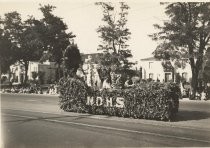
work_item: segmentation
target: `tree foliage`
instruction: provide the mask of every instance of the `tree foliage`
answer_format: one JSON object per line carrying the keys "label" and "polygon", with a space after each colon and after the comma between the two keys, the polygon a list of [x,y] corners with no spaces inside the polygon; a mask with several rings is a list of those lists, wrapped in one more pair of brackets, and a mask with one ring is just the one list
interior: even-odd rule
{"label": "tree foliage", "polygon": [[56,62],[56,63],[58,66],[58,71],[60,71],[60,67],[63,61],[63,53],[64,51],[70,43],[69,40],[70,39],[75,37],[72,32],[68,33],[66,33],[67,28],[68,29],[67,25],[63,22],[62,18],[59,17],[54,15],[53,12],[53,11],[56,7],[55,6],[47,5],[41,6],[40,4],[40,9],[44,17],[41,21],[43,25],[43,27],[40,31],[42,35],[42,40],[44,43],[44,50],[48,51],[49,56],[50,60]]}
{"label": "tree foliage", "polygon": [[108,73],[111,71],[125,71],[129,69],[133,63],[129,62],[128,58],[132,57],[131,51],[128,48],[129,44],[128,46],[127,42],[130,38],[130,32],[126,25],[127,23],[127,18],[129,6],[123,2],[120,2],[120,6],[118,14],[116,10],[112,3],[106,2],[99,2],[95,4],[98,5],[102,7],[103,12],[103,16],[102,20],[104,24],[98,27],[97,32],[101,35],[99,36],[102,40],[102,41],[97,50],[101,50],[105,53],[103,55],[99,57],[100,65],[101,66],[100,71],[106,71],[102,73]]}
{"label": "tree foliage", "polygon": [[7,13],[6,12],[5,17],[1,22],[1,23],[3,27],[3,33],[5,37],[5,40],[3,40],[3,44],[5,44],[9,45],[9,41],[12,45],[6,49],[12,51],[7,53],[9,54],[12,61],[12,62],[7,63],[8,65],[12,64],[17,61],[22,64],[24,65],[25,71],[25,84],[27,80],[27,77],[28,67],[29,61],[39,60],[42,54],[42,42],[40,39],[40,34],[38,33],[39,21],[34,19],[31,15],[27,20],[23,22],[21,18],[21,16],[18,12],[14,11],[14,12]]}
{"label": "tree foliage", "polygon": [[18,12],[14,11],[15,12],[5,13],[3,20],[0,17],[0,48],[1,56],[0,54],[1,69],[1,73],[9,71],[9,66],[14,63],[18,61],[19,63],[24,65],[25,71],[25,82],[27,81],[28,65],[29,61],[48,60],[56,62],[58,66],[58,77],[61,78],[61,65],[63,62],[63,55],[66,48],[70,43],[69,39],[76,37],[72,32],[66,34],[66,30],[68,29],[67,25],[63,22],[62,18],[58,17],[53,14],[53,11],[56,7],[49,5],[43,5],[45,6],[40,5],[40,9],[44,17],[40,20],[35,19],[33,16],[29,16],[26,21],[22,21],[21,16]]}
{"label": "tree foliage", "polygon": [[70,45],[65,49],[64,56],[64,61],[65,67],[67,71],[70,75],[75,75],[77,71],[78,67],[79,69],[80,64],[82,64],[81,56],[78,48],[76,44],[72,44]]}
{"label": "tree foliage", "polygon": [[205,57],[205,63],[203,69],[204,67],[203,72],[203,77],[206,82],[210,82],[210,47],[209,47],[206,52]]}
{"label": "tree foliage", "polygon": [[183,61],[185,58],[185,62],[189,62],[191,66],[192,74],[192,89],[194,95],[197,89],[197,83],[199,73],[201,69],[206,48],[208,46],[210,38],[210,3],[204,2],[185,2],[183,3],[180,2],[176,3],[166,3],[165,13],[170,18],[166,22],[165,20],[163,26],[156,24],[153,26],[160,31],[151,35],[152,39],[156,41],[161,41],[154,52],[154,55],[159,58],[169,60],[174,60],[180,64],[179,61]]}
{"label": "tree foliage", "polygon": [[[11,41],[12,40],[9,40],[8,34],[6,34],[5,35],[4,30],[3,28],[0,28],[0,76],[3,73],[7,73],[9,70],[9,68],[11,64],[15,63],[14,53],[15,47]],[[1,23],[2,25],[2,21],[0,17],[0,25]],[[0,26],[1,27],[1,25]]]}

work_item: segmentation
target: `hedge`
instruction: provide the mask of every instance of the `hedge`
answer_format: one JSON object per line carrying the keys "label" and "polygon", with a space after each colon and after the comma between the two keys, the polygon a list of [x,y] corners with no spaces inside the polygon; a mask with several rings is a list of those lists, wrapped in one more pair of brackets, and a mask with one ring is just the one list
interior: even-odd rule
{"label": "hedge", "polygon": [[62,79],[59,84],[60,92],[60,108],[66,111],[75,112],[80,112],[94,114],[115,116],[124,117],[141,118],[145,119],[164,120],[173,120],[175,116],[178,111],[179,105],[180,89],[176,84],[172,83],[168,83],[152,82],[142,83],[132,88],[126,89],[118,89],[112,90],[104,89],[100,91],[90,88],[82,81],[78,79],[72,78],[68,78],[66,79]]}

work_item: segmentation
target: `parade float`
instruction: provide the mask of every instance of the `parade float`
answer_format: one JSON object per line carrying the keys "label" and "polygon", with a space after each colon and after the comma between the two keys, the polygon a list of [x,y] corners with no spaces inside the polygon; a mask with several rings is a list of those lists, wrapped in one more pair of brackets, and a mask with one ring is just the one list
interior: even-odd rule
{"label": "parade float", "polygon": [[60,94],[60,108],[65,111],[72,112],[86,113],[100,115],[116,116],[121,117],[126,117],[142,119],[148,119],[169,121],[174,120],[175,116],[178,111],[179,105],[180,90],[178,86],[174,83],[168,82],[170,83],[150,82],[144,82],[137,84],[130,88],[122,89],[104,89],[96,90],[86,85],[85,81],[78,78],[67,77],[61,79],[59,84]]}

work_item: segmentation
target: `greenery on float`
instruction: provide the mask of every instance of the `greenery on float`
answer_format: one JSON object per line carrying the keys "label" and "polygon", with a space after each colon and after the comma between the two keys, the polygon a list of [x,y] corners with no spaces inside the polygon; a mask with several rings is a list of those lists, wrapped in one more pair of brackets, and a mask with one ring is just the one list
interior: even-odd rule
{"label": "greenery on float", "polygon": [[[77,78],[72,78],[68,77],[70,78],[61,79],[59,84],[60,92],[60,108],[65,111],[74,112],[80,112],[93,114],[114,116],[125,117],[129,117],[142,119],[147,119],[162,120],[166,121],[174,119],[179,107],[179,103],[180,91],[179,87],[174,83],[147,82],[141,83],[132,88],[126,89],[119,89],[109,90],[105,89],[101,90],[94,90],[90,88],[81,80]],[[117,97],[124,97],[124,108],[119,108],[115,106]],[[87,105],[87,97],[93,97],[93,105]],[[113,106],[107,106],[106,98],[112,98]],[[103,101],[102,105],[98,106],[96,102],[98,97],[102,97]]]}

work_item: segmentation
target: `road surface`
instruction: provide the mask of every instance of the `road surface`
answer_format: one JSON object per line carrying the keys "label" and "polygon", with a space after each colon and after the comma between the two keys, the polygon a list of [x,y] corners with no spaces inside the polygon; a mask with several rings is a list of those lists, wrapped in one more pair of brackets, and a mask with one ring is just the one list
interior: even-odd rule
{"label": "road surface", "polygon": [[134,119],[113,117],[74,113],[64,112],[59,109],[58,100],[57,96],[14,94],[1,94],[2,139],[4,148],[42,148],[85,147],[152,147],[156,146],[160,147],[165,146],[169,147],[170,146],[176,147],[181,146],[183,147],[188,146],[193,147],[210,146],[210,102],[198,101],[180,101],[180,108],[179,113],[175,122],[168,122],[138,119]]}

